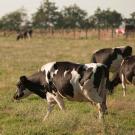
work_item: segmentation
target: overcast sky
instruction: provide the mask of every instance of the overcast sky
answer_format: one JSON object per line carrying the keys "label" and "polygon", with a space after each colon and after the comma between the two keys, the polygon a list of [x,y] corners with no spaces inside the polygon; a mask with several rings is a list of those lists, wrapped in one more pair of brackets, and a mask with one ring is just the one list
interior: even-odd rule
{"label": "overcast sky", "polygon": [[[131,13],[135,11],[135,0],[51,0],[49,1],[55,2],[59,9],[62,9],[63,7],[71,5],[76,4],[81,8],[87,11],[89,15],[92,15],[97,8],[98,7],[102,8],[100,9],[105,9],[110,8],[112,10],[116,10],[124,15],[124,17],[129,17]],[[0,0],[0,17],[6,14],[7,13],[9,13],[23,7],[25,10],[26,8],[27,13],[30,14],[35,12],[43,0]]]}

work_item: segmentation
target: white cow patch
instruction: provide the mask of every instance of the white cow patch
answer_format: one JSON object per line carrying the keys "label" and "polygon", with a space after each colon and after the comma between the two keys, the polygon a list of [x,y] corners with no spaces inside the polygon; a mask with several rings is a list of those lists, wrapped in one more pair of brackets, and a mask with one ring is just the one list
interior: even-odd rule
{"label": "white cow patch", "polygon": [[[53,67],[55,63],[56,65],[56,62],[50,62],[52,63],[48,63],[44,65],[41,67],[41,71],[45,71],[46,73],[46,75],[45,75],[47,83],[49,83],[48,77],[47,76],[47,75],[49,71],[52,79],[53,77],[53,69],[54,71]],[[57,71],[57,70],[56,69],[56,71]]]}
{"label": "white cow patch", "polygon": [[59,69],[55,70],[54,75],[56,75],[58,71],[58,70]]}
{"label": "white cow patch", "polygon": [[79,75],[77,71],[74,70],[76,69],[73,69],[72,73],[71,71],[72,77],[70,81],[70,82],[75,90],[79,88],[78,85],[79,87],[79,81],[78,81],[80,77],[80,73]]}
{"label": "white cow patch", "polygon": [[50,71],[56,62],[52,62],[48,63],[44,65],[41,67],[41,71],[45,71],[44,70],[47,72]]}
{"label": "white cow patch", "polygon": [[74,91],[74,97],[73,98],[69,97],[66,97],[69,99],[67,100],[81,101],[79,102],[84,101],[88,101],[88,99],[85,99],[87,98],[83,95],[82,90],[83,90],[80,84],[79,83],[80,73],[79,75],[77,71],[74,70],[76,69],[73,69],[71,73],[72,75],[72,79],[71,77],[70,83],[72,84]]}
{"label": "white cow patch", "polygon": [[93,68],[93,72],[95,73],[98,66],[99,67],[104,65],[100,63],[88,63],[90,64],[85,64],[86,69],[91,68]]}
{"label": "white cow patch", "polygon": [[68,71],[67,69],[64,73],[64,77],[66,77],[66,75],[68,72]]}

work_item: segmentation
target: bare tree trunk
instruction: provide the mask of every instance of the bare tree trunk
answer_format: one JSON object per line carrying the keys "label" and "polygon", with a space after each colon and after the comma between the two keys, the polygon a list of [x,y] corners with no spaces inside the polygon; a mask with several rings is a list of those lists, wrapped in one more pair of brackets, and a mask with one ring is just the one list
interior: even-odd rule
{"label": "bare tree trunk", "polygon": [[73,31],[74,39],[76,38],[76,29],[74,27]]}
{"label": "bare tree trunk", "polygon": [[81,37],[81,29],[79,29],[79,40]]}
{"label": "bare tree trunk", "polygon": [[126,39],[127,39],[129,34],[126,30],[125,35]]}
{"label": "bare tree trunk", "polygon": [[7,35],[6,31],[4,31],[3,36],[6,37]]}
{"label": "bare tree trunk", "polygon": [[86,37],[87,40],[88,38],[88,29],[85,29]]}
{"label": "bare tree trunk", "polygon": [[101,31],[99,25],[98,27],[98,37],[99,41],[101,37]]}
{"label": "bare tree trunk", "polygon": [[114,37],[114,28],[112,26],[112,40]]}
{"label": "bare tree trunk", "polygon": [[61,33],[62,35],[60,36],[64,38],[64,28],[61,29]]}
{"label": "bare tree trunk", "polygon": [[54,36],[54,28],[51,28],[51,35]]}

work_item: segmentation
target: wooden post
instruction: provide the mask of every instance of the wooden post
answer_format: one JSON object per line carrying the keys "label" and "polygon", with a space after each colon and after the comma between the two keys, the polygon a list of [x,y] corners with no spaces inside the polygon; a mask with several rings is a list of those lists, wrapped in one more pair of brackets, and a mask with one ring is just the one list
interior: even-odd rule
{"label": "wooden post", "polygon": [[86,35],[86,39],[88,39],[88,29],[86,27],[85,31]]}
{"label": "wooden post", "polygon": [[114,37],[114,28],[112,26],[112,40]]}
{"label": "wooden post", "polygon": [[76,29],[74,27],[73,31],[74,39],[76,38]]}
{"label": "wooden post", "polygon": [[128,32],[126,30],[125,34],[126,40],[128,37]]}
{"label": "wooden post", "polygon": [[98,39],[100,40],[101,33],[100,28],[100,26],[98,26]]}

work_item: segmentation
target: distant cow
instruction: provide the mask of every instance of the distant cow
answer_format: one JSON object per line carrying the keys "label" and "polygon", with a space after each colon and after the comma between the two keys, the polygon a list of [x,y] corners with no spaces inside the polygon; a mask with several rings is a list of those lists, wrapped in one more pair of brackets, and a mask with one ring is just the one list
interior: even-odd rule
{"label": "distant cow", "polygon": [[119,77],[119,73],[120,67],[122,61],[125,57],[133,55],[132,54],[132,47],[128,46],[124,46],[120,47],[112,48],[107,48],[101,49],[97,51],[92,55],[92,59],[91,62],[97,63],[101,63],[106,65],[109,71],[109,72],[113,73],[112,81],[109,81],[108,88],[111,91],[109,92],[113,92],[114,87],[118,85],[120,82],[121,84],[121,81]]}
{"label": "distant cow", "polygon": [[135,32],[135,26],[133,25],[128,25],[130,24],[126,25],[125,26],[125,30],[126,34],[128,32]]}
{"label": "distant cow", "polygon": [[24,39],[31,38],[32,38],[33,30],[32,29],[28,29],[26,30],[20,31],[18,32],[16,40]]}
{"label": "distant cow", "polygon": [[135,25],[129,25],[129,24],[125,26],[125,33],[127,39],[128,37],[128,36],[134,32],[135,32]]}
{"label": "distant cow", "polygon": [[126,94],[126,84],[131,84],[135,85],[135,56],[130,56],[126,58],[122,61],[120,72],[120,77],[122,82],[123,92],[123,96],[127,95]]}
{"label": "distant cow", "polygon": [[84,64],[79,64],[68,62],[52,62],[42,66],[41,71],[38,72],[29,77],[23,76],[21,76],[19,81],[17,84],[17,91],[14,96],[14,99],[20,99],[28,96],[32,93],[34,93],[38,95],[42,98],[47,99],[48,107],[48,111],[44,119],[45,120],[48,116],[52,110],[56,102],[62,111],[64,108],[64,103],[63,98],[67,98],[69,100],[83,102],[81,101],[90,102],[97,105],[99,113],[99,117],[100,119],[107,110],[106,103],[106,91],[107,71],[106,66],[103,65],[98,63]]}

